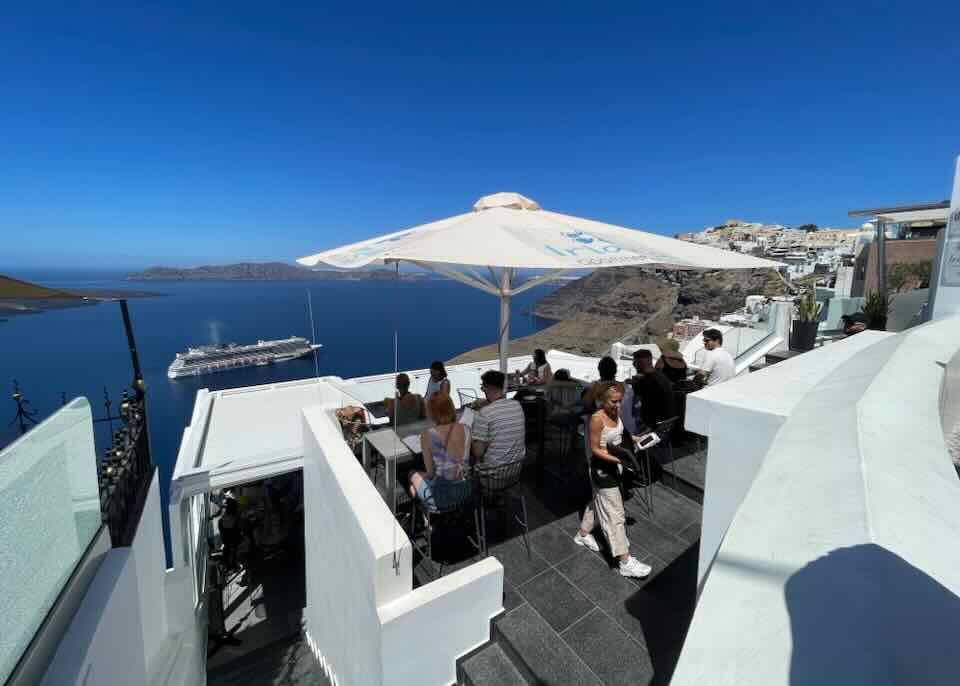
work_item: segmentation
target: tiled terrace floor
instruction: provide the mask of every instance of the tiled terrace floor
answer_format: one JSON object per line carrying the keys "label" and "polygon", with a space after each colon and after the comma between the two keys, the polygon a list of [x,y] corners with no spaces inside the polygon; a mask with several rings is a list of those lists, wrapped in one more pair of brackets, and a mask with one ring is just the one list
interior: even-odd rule
{"label": "tiled terrace floor", "polygon": [[[682,480],[674,491],[670,476],[652,486],[655,510],[651,516],[642,497],[643,487],[637,487],[627,504],[627,532],[633,555],[654,568],[650,576],[642,580],[620,577],[615,561],[605,552],[598,554],[574,544],[572,539],[590,494],[587,476],[562,483],[548,475],[540,475],[532,464],[523,476],[530,528],[528,553],[517,525],[504,534],[495,516],[488,515],[489,552],[505,566],[505,614],[495,621],[495,639],[530,681],[541,683],[648,684],[668,683],[692,614],[696,593],[696,571],[701,509],[696,497],[703,494]],[[435,533],[434,556],[454,563],[444,568],[444,575],[477,560],[445,546]],[[693,480],[704,460],[694,445],[676,450],[676,460],[688,460],[681,478]],[[417,583],[429,583],[436,567],[421,559],[415,569]],[[465,683],[489,683],[468,674]],[[540,634],[544,640],[529,642],[525,637]],[[447,540],[459,540],[452,531]]]}

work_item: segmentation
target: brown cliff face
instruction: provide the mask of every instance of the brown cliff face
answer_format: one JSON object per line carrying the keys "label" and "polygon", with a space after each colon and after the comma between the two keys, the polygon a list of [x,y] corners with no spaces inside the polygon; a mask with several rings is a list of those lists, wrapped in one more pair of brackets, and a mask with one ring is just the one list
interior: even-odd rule
{"label": "brown cliff face", "polygon": [[[670,330],[674,322],[685,317],[717,318],[721,314],[743,307],[746,296],[751,294],[778,295],[783,293],[783,285],[776,273],[768,270],[666,273],[632,267],[596,271],[576,281],[568,283],[539,301],[533,309],[533,313],[544,318],[559,319],[557,323],[537,333],[510,342],[510,355],[530,354],[535,348],[556,349],[587,355],[604,355],[614,341],[637,343],[648,342]],[[495,343],[462,354],[449,361],[455,363],[492,359],[497,356],[497,347]]]}

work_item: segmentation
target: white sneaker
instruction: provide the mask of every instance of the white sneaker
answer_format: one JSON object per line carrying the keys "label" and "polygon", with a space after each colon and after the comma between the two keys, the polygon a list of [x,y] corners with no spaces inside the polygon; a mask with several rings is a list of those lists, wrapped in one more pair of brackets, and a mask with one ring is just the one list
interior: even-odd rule
{"label": "white sneaker", "polygon": [[589,533],[585,536],[581,536],[578,532],[574,537],[574,542],[578,545],[583,546],[595,552],[599,552],[600,548],[593,535]]}
{"label": "white sneaker", "polygon": [[625,577],[629,577],[644,578],[649,575],[652,570],[651,566],[641,563],[631,555],[625,562],[621,561],[619,565],[620,574]]}

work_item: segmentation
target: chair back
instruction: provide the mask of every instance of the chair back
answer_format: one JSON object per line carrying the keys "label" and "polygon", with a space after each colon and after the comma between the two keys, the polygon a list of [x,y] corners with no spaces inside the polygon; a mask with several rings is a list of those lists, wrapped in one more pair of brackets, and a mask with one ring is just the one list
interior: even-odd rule
{"label": "chair back", "polygon": [[461,408],[480,399],[477,391],[471,388],[459,388],[457,391]]}
{"label": "chair back", "polygon": [[482,493],[489,494],[505,491],[519,483],[525,461],[521,459],[511,462],[493,465],[478,464],[473,468]]}
{"label": "chair back", "polygon": [[672,417],[656,424],[654,430],[662,441],[670,440],[673,431],[679,417]]}
{"label": "chair back", "polygon": [[545,387],[546,393],[546,399],[548,403],[548,412],[551,413],[559,409],[569,409],[576,405],[580,400],[580,396],[577,383],[573,381],[553,381]]}

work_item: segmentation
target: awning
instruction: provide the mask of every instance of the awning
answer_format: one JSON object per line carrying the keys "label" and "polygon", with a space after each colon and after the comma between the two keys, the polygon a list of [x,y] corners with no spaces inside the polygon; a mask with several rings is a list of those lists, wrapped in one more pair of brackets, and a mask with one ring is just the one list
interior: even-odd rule
{"label": "awning", "polygon": [[949,208],[934,209],[878,214],[877,218],[885,222],[901,224],[926,224],[930,225],[937,224],[946,224],[949,214]]}

